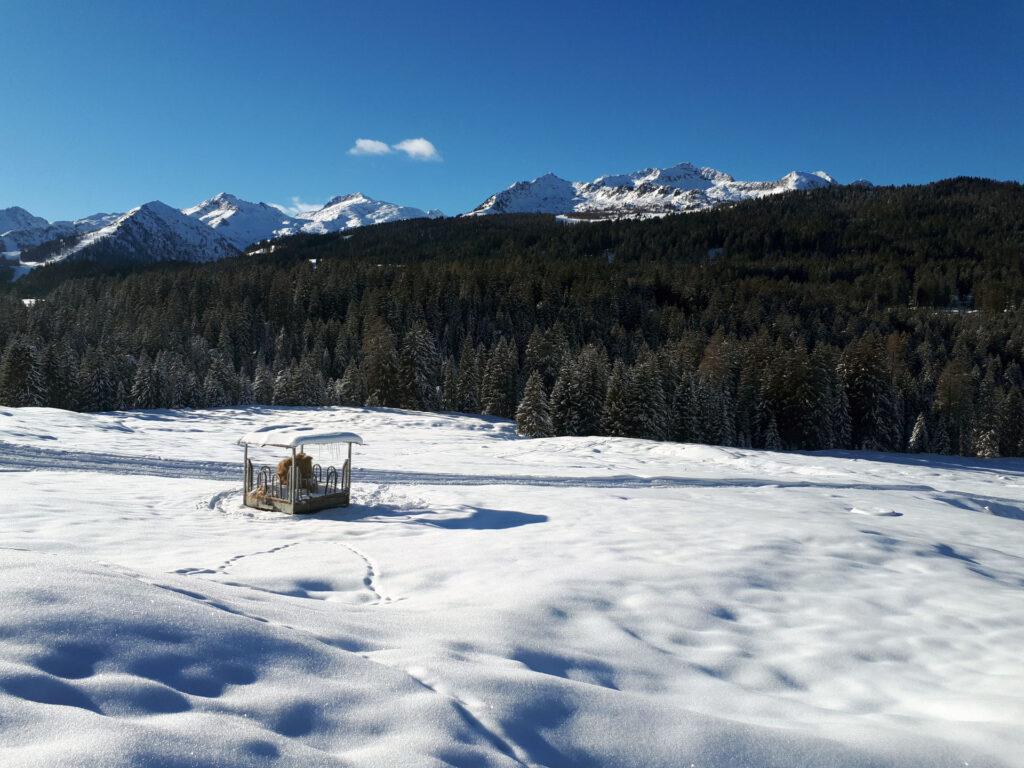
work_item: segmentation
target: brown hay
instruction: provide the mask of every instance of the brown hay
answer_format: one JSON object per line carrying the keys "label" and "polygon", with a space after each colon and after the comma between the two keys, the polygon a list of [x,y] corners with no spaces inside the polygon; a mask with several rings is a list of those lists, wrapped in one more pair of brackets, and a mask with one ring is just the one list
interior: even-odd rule
{"label": "brown hay", "polygon": [[288,486],[288,479],[292,463],[292,458],[285,458],[278,462],[276,472],[279,481],[282,486]]}

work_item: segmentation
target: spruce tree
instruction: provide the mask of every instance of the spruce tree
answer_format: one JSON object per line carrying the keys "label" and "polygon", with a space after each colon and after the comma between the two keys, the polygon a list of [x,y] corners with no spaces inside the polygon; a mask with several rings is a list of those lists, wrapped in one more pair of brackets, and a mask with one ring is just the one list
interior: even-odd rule
{"label": "spruce tree", "polygon": [[694,442],[696,430],[694,412],[694,399],[692,381],[692,375],[684,373],[680,375],[675,387],[671,408],[671,439],[680,442]]}
{"label": "spruce tree", "polygon": [[394,337],[389,327],[382,320],[375,320],[371,325],[364,339],[362,371],[367,390],[366,405],[377,406],[394,407],[398,405],[401,394],[399,383],[399,360],[394,344]]}
{"label": "spruce tree", "polygon": [[336,404],[351,407],[360,406],[366,401],[366,391],[365,382],[358,365],[354,363],[350,363],[337,385],[335,399]]}
{"label": "spruce tree", "polygon": [[455,365],[453,358],[449,356],[442,365],[441,383],[441,399],[440,406],[442,410],[449,411],[455,411],[459,410],[461,404],[459,394],[458,382]]}
{"label": "spruce tree", "polygon": [[257,366],[252,385],[253,391],[253,399],[256,404],[269,405],[273,403],[274,391],[274,380],[270,370],[262,361]]}
{"label": "spruce tree", "polygon": [[782,442],[774,415],[773,413],[768,419],[763,438],[764,448],[770,451],[780,451],[784,448]]}
{"label": "spruce tree", "polygon": [[161,406],[159,387],[153,364],[148,355],[143,353],[137,363],[130,396],[134,408],[149,409]]}
{"label": "spruce tree", "polygon": [[473,345],[471,338],[467,335],[463,341],[458,362],[457,385],[458,404],[455,410],[471,413],[479,412],[480,408],[479,390],[481,375],[479,356],[477,350]]}
{"label": "spruce tree", "polygon": [[510,418],[514,415],[516,396],[516,355],[514,345],[502,338],[493,347],[485,369],[481,393],[482,413]]}
{"label": "spruce tree", "polygon": [[20,407],[32,405],[32,397],[30,389],[30,380],[31,370],[34,362],[32,349],[27,339],[23,337],[15,337],[8,345],[0,362],[0,404],[12,407]]}
{"label": "spruce tree", "polygon": [[[607,390],[602,414],[601,429],[604,434],[619,437],[626,437],[633,436],[634,420],[631,410],[634,406],[631,389],[630,373],[622,361],[618,360],[614,365],[608,381]],[[559,380],[564,380],[560,375]]]}
{"label": "spruce tree", "polygon": [[929,439],[926,421],[924,413],[919,413],[913,427],[908,446],[908,450],[915,453],[929,452]]}
{"label": "spruce tree", "polygon": [[524,389],[524,393],[516,412],[517,433],[527,437],[548,437],[554,434],[548,400],[544,390],[540,371],[535,370],[528,379]]}

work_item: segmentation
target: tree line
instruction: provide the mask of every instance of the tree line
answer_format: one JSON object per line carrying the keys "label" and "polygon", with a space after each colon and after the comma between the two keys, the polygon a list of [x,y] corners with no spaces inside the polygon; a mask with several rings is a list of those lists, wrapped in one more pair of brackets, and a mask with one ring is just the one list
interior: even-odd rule
{"label": "tree line", "polygon": [[[601,434],[774,449],[856,448],[995,456],[1024,455],[1024,311],[1022,192],[1020,185],[960,179],[922,187],[824,190],[744,203],[733,208],[646,222],[562,224],[541,216],[402,222],[339,236],[301,236],[280,242],[273,254],[251,255],[209,265],[159,265],[145,269],[64,273],[40,269],[0,294],[0,404],[92,410],[261,404],[378,406],[480,413],[516,419],[521,433],[532,436]],[[28,307],[20,300],[28,293],[41,300]]]}

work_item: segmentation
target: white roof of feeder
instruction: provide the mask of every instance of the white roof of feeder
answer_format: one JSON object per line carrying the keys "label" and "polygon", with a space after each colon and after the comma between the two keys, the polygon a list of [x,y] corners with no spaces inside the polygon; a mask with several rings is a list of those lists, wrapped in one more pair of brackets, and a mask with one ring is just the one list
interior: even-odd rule
{"label": "white roof of feeder", "polygon": [[248,433],[238,440],[239,445],[283,447],[292,448],[302,445],[345,443],[363,445],[363,440],[359,435],[351,432],[328,430],[318,430],[311,427],[270,427]]}

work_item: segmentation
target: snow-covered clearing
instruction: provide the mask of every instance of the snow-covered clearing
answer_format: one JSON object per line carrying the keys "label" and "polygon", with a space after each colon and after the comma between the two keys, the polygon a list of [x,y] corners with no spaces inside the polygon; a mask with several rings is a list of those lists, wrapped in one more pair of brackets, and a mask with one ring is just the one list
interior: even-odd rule
{"label": "snow-covered clearing", "polygon": [[[797,455],[604,438],[515,439],[509,423],[479,418],[363,409],[253,409],[194,412],[160,411],[88,415],[41,409],[0,409],[0,764],[6,766],[439,765],[470,766],[928,766],[1024,765],[1024,462],[888,455]],[[369,443],[356,451],[352,507],[296,519],[242,508],[239,435],[261,426],[291,423],[352,429]]]}

